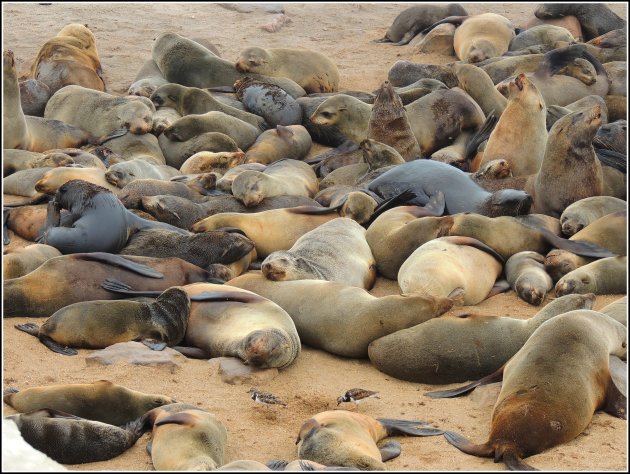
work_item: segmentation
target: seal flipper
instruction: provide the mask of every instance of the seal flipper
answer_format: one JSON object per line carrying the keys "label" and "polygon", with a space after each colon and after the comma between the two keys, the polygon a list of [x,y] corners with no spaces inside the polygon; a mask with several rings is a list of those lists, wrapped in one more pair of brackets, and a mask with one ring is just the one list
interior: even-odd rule
{"label": "seal flipper", "polygon": [[505,364],[491,374],[476,381],[461,387],[442,391],[427,392],[423,395],[433,398],[450,398],[460,396],[468,393],[479,386],[502,381]]}
{"label": "seal flipper", "polygon": [[627,419],[627,413],[626,409],[627,403],[627,397],[620,389],[613,378],[609,375],[609,381],[607,386],[606,397],[602,410],[611,415],[623,419]]}
{"label": "seal flipper", "polygon": [[472,161],[477,153],[479,146],[486,140],[487,140],[494,129],[498,121],[498,116],[493,109],[488,115],[483,123],[468,142],[465,149],[463,162],[468,164],[469,169]]}
{"label": "seal flipper", "polygon": [[110,140],[121,137],[131,132],[126,128],[121,128],[115,130],[104,136],[100,137],[93,137],[88,140],[89,145],[93,145],[100,146]]}
{"label": "seal flipper", "polygon": [[164,278],[164,275],[145,265],[134,262],[118,255],[102,252],[92,252],[90,253],[78,253],[72,254],[73,258],[88,260],[98,261],[129,270],[143,276],[154,278]]}
{"label": "seal flipper", "polygon": [[406,189],[398,194],[382,202],[376,207],[371,216],[368,222],[371,223],[374,219],[387,210],[392,208],[403,204],[417,197],[416,193],[415,193],[410,189]]}
{"label": "seal flipper", "polygon": [[289,464],[289,462],[285,460],[276,459],[265,462],[267,463],[264,464],[273,471],[284,471],[285,467]]}
{"label": "seal flipper", "polygon": [[501,279],[496,281],[486,298],[487,299],[498,294],[508,291],[512,288],[511,287],[508,282],[504,279]]}
{"label": "seal flipper", "polygon": [[167,424],[189,425],[193,425],[195,423],[195,419],[192,415],[188,413],[180,412],[169,416],[162,419],[153,425],[154,427],[161,426]]}
{"label": "seal flipper", "polygon": [[502,265],[506,264],[504,258],[493,249],[487,245],[480,241],[471,237],[457,236],[449,236],[443,238],[451,243],[458,245],[468,245],[477,249],[485,252],[489,254],[498,260]]}
{"label": "seal flipper", "polygon": [[443,430],[435,428],[418,428],[417,425],[426,425],[429,423],[418,421],[403,420],[395,419],[377,418],[377,421],[379,421],[387,431],[388,436],[400,435],[419,436],[432,436],[444,434]]}
{"label": "seal flipper", "polygon": [[288,212],[296,214],[314,215],[318,215],[329,214],[337,210],[330,208],[326,207],[322,207],[310,206],[307,205],[303,206],[299,206],[291,208],[284,209]]}
{"label": "seal flipper", "polygon": [[17,325],[13,326],[17,329],[33,336],[38,337],[39,335],[39,326],[33,323],[24,323],[26,324]]}
{"label": "seal flipper", "polygon": [[421,34],[426,35],[430,31],[436,27],[442,24],[448,23],[453,24],[457,26],[461,25],[469,16],[449,16],[431,25],[420,32]]}
{"label": "seal flipper", "polygon": [[52,351],[64,355],[69,356],[73,356],[78,354],[77,350],[62,345],[53,340],[49,337],[44,335],[40,335],[39,338],[41,343],[48,347]]}
{"label": "seal flipper", "polygon": [[613,257],[618,255],[602,247],[594,243],[583,240],[571,240],[560,237],[547,229],[538,228],[544,238],[552,247],[568,251],[577,255],[589,257],[602,258]]}
{"label": "seal flipper", "polygon": [[171,348],[179,352],[183,355],[188,358],[195,359],[209,359],[213,356],[200,348],[194,347],[179,346],[175,346]]}
{"label": "seal flipper", "polygon": [[500,451],[495,448],[495,463],[501,460],[505,463],[508,468],[513,471],[537,471],[539,470],[523,462],[520,456],[515,452],[515,448],[511,447],[507,447]]}
{"label": "seal flipper", "polygon": [[465,453],[481,457],[493,457],[495,451],[494,448],[487,443],[485,444],[477,445],[458,433],[450,431],[445,431],[444,436],[449,443]]}
{"label": "seal flipper", "polygon": [[379,448],[381,455],[381,459],[383,463],[389,460],[393,459],[397,457],[401,454],[401,446],[399,442],[395,440],[389,440],[382,444]]}

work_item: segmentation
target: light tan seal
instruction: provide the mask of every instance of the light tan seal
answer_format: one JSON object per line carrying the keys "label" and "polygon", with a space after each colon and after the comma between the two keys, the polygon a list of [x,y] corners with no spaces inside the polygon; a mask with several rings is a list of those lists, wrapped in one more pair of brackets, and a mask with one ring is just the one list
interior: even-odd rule
{"label": "light tan seal", "polygon": [[97,49],[95,36],[85,25],[73,23],[66,26],[41,47],[31,68],[31,77],[48,85],[52,94],[64,86],[74,84],[100,91],[105,91],[105,86],[102,68]]}
{"label": "light tan seal", "polygon": [[568,206],[561,214],[560,219],[563,234],[569,237],[580,231],[596,220],[608,214],[628,209],[626,201],[610,196],[594,196],[579,200]]}
{"label": "light tan seal", "polygon": [[194,224],[190,229],[194,232],[200,232],[220,229],[226,227],[235,227],[242,230],[246,236],[255,242],[255,246],[258,256],[263,259],[275,250],[288,250],[297,240],[300,236],[326,222],[339,217],[336,211],[324,208],[319,208],[311,206],[302,206],[286,209],[274,209],[252,214],[225,212],[208,217]]}
{"label": "light tan seal", "polygon": [[627,256],[619,256],[600,259],[580,267],[565,275],[556,283],[555,290],[556,295],[560,296],[572,293],[619,294],[624,294],[627,290],[626,282],[627,278]]}
{"label": "light tan seal", "polygon": [[[627,351],[626,328],[606,315],[588,310],[576,310],[558,316],[542,324],[530,337],[519,351],[496,375],[493,381],[502,375],[503,384],[493,411],[489,440],[483,444],[476,445],[457,433],[445,432],[446,440],[465,453],[502,460],[511,470],[532,470],[522,459],[571,440],[584,431],[596,410],[603,409],[617,417],[625,418],[627,399],[614,384],[609,371],[609,355],[625,358]],[[539,362],[532,364],[531,359]]]}
{"label": "light tan seal", "polygon": [[66,412],[80,417],[113,425],[121,425],[136,419],[151,409],[167,404],[176,402],[170,397],[157,394],[150,394],[130,389],[107,380],[101,380],[93,383],[77,384],[67,384],[39,386],[4,395],[4,402],[19,412],[23,413],[48,408]]}
{"label": "light tan seal", "polygon": [[242,51],[236,61],[236,69],[240,72],[261,74],[274,77],[283,77],[291,79],[304,88],[307,93],[330,92],[337,92],[339,83],[339,72],[336,65],[327,57],[321,53],[311,50],[287,48],[271,48],[265,49],[258,47],[251,47]]}
{"label": "light tan seal", "polygon": [[138,179],[153,179],[168,180],[173,177],[183,174],[171,166],[154,164],[143,159],[133,159],[111,165],[105,173],[105,179],[112,185],[121,189],[131,182]]}
{"label": "light tan seal", "polygon": [[465,305],[475,305],[492,295],[494,285],[503,268],[504,259],[492,249],[476,239],[465,237],[454,237],[450,236],[434,239],[424,244],[414,251],[402,265],[398,273],[398,282],[403,294],[419,294],[436,297],[448,297],[462,292],[460,302]]}
{"label": "light tan seal", "polygon": [[235,152],[239,151],[239,147],[235,141],[229,136],[223,133],[217,132],[206,132],[195,136],[188,140],[182,142],[169,139],[163,132],[158,138],[159,144],[165,158],[167,164],[177,169],[189,158],[200,151],[221,152]]}
{"label": "light tan seal", "polygon": [[51,246],[43,244],[33,244],[22,248],[15,248],[4,252],[2,260],[3,274],[3,280],[15,278],[25,275],[34,270],[46,261],[54,257],[61,256],[61,252]]}
{"label": "light tan seal", "polygon": [[442,434],[442,430],[434,428],[421,428],[428,423],[407,420],[387,419],[375,419],[367,415],[341,410],[319,412],[301,426],[296,442],[298,446],[298,457],[329,465],[344,466],[362,470],[388,470],[384,462],[400,455],[401,449],[399,442],[391,441],[378,447],[377,443],[390,436],[400,435],[421,436],[432,436]]}
{"label": "light tan seal", "polygon": [[486,71],[482,68],[466,63],[454,63],[452,67],[453,71],[457,78],[460,87],[472,97],[479,105],[487,117],[493,111],[500,116],[505,109],[508,103],[507,99],[500,93],[496,89],[492,80]]}
{"label": "light tan seal", "polygon": [[40,342],[54,352],[66,355],[77,355],[77,351],[70,348],[102,349],[120,342],[139,341],[154,350],[161,350],[168,346],[177,345],[183,340],[187,326],[190,309],[190,301],[187,294],[179,287],[173,287],[166,290],[153,302],[95,300],[71,304],[57,311],[40,326],[30,323],[14,326],[18,329],[39,338]]}
{"label": "light tan seal", "polygon": [[[410,295],[390,295],[378,298],[370,294],[362,288],[350,286],[343,283],[318,280],[270,281],[261,274],[254,272],[249,272],[229,281],[231,285],[252,291],[273,301],[284,309],[291,317],[295,324],[301,341],[305,344],[343,357],[362,358],[367,357],[369,342],[396,331],[419,324],[444,313],[452,307],[453,301],[449,299]],[[295,294],[301,294],[300,298],[295,298]]]}
{"label": "light tan seal", "polygon": [[382,372],[402,380],[426,384],[444,384],[478,379],[491,374],[516,354],[534,331],[544,322],[566,312],[578,309],[591,309],[595,298],[593,294],[583,295],[569,295],[550,301],[534,316],[527,320],[505,317],[468,314],[457,317],[440,317],[390,334],[375,340],[368,346],[368,352],[371,363]]}
{"label": "light tan seal", "polygon": [[246,162],[268,164],[286,158],[298,160],[304,159],[310,150],[312,145],[312,139],[306,128],[301,125],[288,125],[290,126],[277,125],[275,129],[267,130],[258,136],[255,142],[246,152]]}
{"label": "light tan seal", "polygon": [[600,309],[599,312],[606,314],[625,326],[627,327],[628,319],[628,297],[626,296],[619,299]]}
{"label": "light tan seal", "polygon": [[261,268],[263,275],[270,280],[277,281],[316,279],[341,282],[370,290],[376,281],[376,267],[373,255],[365,238],[366,230],[352,219],[342,217],[325,223],[301,236],[289,250],[273,252],[263,260]]}
{"label": "light tan seal", "polygon": [[319,191],[319,184],[317,178],[311,166],[301,161],[290,159],[283,159],[268,165],[263,171],[247,170],[235,177],[232,183],[232,194],[246,206],[251,207],[260,204],[265,198],[283,195],[292,195],[312,197]]}
{"label": "light tan seal", "polygon": [[505,268],[505,272],[507,281],[520,298],[533,305],[540,305],[543,301],[548,291],[553,288],[553,282],[551,277],[547,273],[544,265],[545,257],[535,252],[527,251],[523,251],[515,254],[506,261]]}
{"label": "light tan seal", "polygon": [[217,171],[223,174],[229,169],[243,163],[245,159],[245,155],[242,151],[232,152],[211,152],[203,151],[195,154],[185,161],[180,168],[181,174],[188,174],[205,173]]}

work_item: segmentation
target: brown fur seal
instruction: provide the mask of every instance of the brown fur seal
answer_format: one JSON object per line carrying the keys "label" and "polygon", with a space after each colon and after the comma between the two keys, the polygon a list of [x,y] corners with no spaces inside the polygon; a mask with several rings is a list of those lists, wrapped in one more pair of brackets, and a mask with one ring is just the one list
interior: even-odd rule
{"label": "brown fur seal", "polygon": [[108,182],[105,178],[105,170],[99,167],[82,168],[70,167],[59,167],[48,170],[35,184],[35,190],[42,193],[50,195],[54,195],[60,187],[73,180],[78,180],[89,183],[94,186],[98,186],[112,192],[118,192],[120,189]]}
{"label": "brown fur seal", "polygon": [[506,261],[505,268],[506,278],[511,287],[521,299],[533,305],[540,305],[543,301],[548,291],[553,288],[553,283],[552,279],[546,272],[544,264],[545,257],[535,252],[527,251],[516,253]]}
{"label": "brown fur seal", "polygon": [[227,212],[211,216],[196,223],[190,228],[194,232],[200,232],[220,229],[226,227],[235,227],[243,230],[246,236],[254,241],[259,258],[266,258],[271,252],[279,250],[288,250],[297,240],[300,236],[326,222],[339,217],[336,211],[323,208],[302,206],[288,209],[275,209],[252,214],[247,214]]}
{"label": "brown fur seal", "polygon": [[165,347],[179,344],[184,338],[190,311],[190,302],[187,294],[179,287],[173,287],[166,290],[153,302],[120,301],[98,300],[75,303],[58,310],[40,326],[30,323],[14,326],[18,329],[39,338],[40,342],[54,352],[66,355],[76,355],[77,351],[69,348],[101,349],[120,342],[139,341],[154,350],[161,350]]}
{"label": "brown fur seal", "polygon": [[412,421],[391,419],[375,419],[369,416],[342,410],[320,412],[308,420],[301,426],[296,442],[298,446],[298,457],[329,465],[347,466],[354,469],[369,470],[387,470],[384,462],[400,455],[401,449],[399,443],[390,441],[378,447],[377,443],[389,436],[399,435],[422,436],[430,436],[442,434],[442,430],[434,428],[420,428],[428,423]]}
{"label": "brown fur seal", "polygon": [[565,235],[570,237],[601,217],[614,212],[627,210],[627,203],[623,200],[609,196],[594,196],[579,200],[568,206],[562,213],[560,217],[560,222],[562,226],[562,231]]}
{"label": "brown fur seal", "polygon": [[155,470],[201,470],[205,471],[214,470],[223,464],[225,447],[227,443],[227,430],[216,416],[192,405],[178,403],[153,409],[144,415],[143,419],[152,429],[151,442],[147,447]]}
{"label": "brown fur seal", "polygon": [[442,65],[422,64],[418,64],[403,60],[398,61],[389,69],[387,77],[391,84],[395,87],[404,87],[412,84],[422,78],[428,78],[440,81],[449,88],[457,87],[457,79],[449,66]]}
{"label": "brown fur seal", "polygon": [[507,99],[495,89],[493,81],[484,69],[470,64],[462,63],[454,63],[452,67],[461,88],[471,96],[479,105],[486,116],[493,111],[500,116],[503,112],[508,104]]}
{"label": "brown fur seal", "polygon": [[[609,371],[609,354],[625,358],[627,351],[626,328],[609,317],[595,311],[575,310],[558,316],[542,324],[531,336],[515,356],[503,367],[493,374],[492,381],[503,378],[502,388],[493,410],[489,439],[485,444],[476,445],[457,433],[445,432],[447,440],[465,453],[502,460],[511,470],[532,470],[522,459],[575,438],[588,426],[595,411],[602,408],[615,416],[625,418],[626,398],[614,384]],[[476,387],[481,382],[474,382],[467,389]],[[534,365],[530,360],[538,360]],[[539,434],[532,438],[531,433]],[[463,389],[455,392],[465,393]]]}
{"label": "brown fur seal", "polygon": [[134,420],[154,408],[175,402],[171,397],[155,394],[149,394],[130,389],[106,380],[101,380],[93,383],[81,384],[65,384],[34,387],[4,395],[4,402],[19,412],[24,413],[46,408],[62,411],[80,417],[113,425],[121,425]]}
{"label": "brown fur seal", "polygon": [[48,85],[52,94],[64,86],[73,84],[100,91],[105,91],[105,86],[101,63],[97,52],[95,36],[85,25],[74,23],[65,26],[59,33],[45,43],[40,49],[31,69],[31,77]]}
{"label": "brown fur seal", "polygon": [[517,51],[528,47],[542,44],[552,46],[558,41],[575,42],[576,40],[569,30],[560,26],[548,24],[540,24],[527,29],[517,34],[511,42],[509,47],[509,51]]}
{"label": "brown fur seal", "polygon": [[613,30],[626,27],[626,21],[621,18],[608,7],[604,4],[558,4],[548,3],[539,5],[534,12],[536,17],[542,19],[553,18],[571,15],[576,16],[580,21],[584,35],[584,39],[588,41],[594,38]]}
{"label": "brown fur seal", "polygon": [[4,252],[2,260],[3,274],[3,280],[6,280],[23,276],[34,270],[46,261],[54,257],[60,256],[62,254],[54,247],[42,244],[33,244],[23,248],[15,248]]}
{"label": "brown fur seal", "polygon": [[309,197],[313,197],[319,189],[317,178],[311,166],[301,161],[290,159],[282,159],[269,165],[262,171],[249,170],[241,173],[235,177],[232,183],[232,194],[246,206],[249,207],[258,205],[264,198],[282,195],[299,195]]}
{"label": "brown fur seal", "polygon": [[29,79],[19,82],[20,96],[20,101],[23,112],[26,116],[32,116],[43,117],[46,104],[52,94],[48,86],[42,82],[32,79]]}
{"label": "brown fur seal", "polygon": [[375,261],[369,246],[365,239],[365,229],[351,219],[345,218],[339,218],[325,223],[301,236],[289,250],[272,252],[262,263],[262,272],[265,277],[274,281],[313,279],[342,282],[352,286],[361,287],[370,290],[374,284],[376,277]]}
{"label": "brown fur seal", "polygon": [[129,430],[104,423],[87,420],[48,408],[44,408],[38,411],[6,417],[15,422],[23,438],[34,448],[60,463],[69,464],[78,464],[109,460],[121,454],[135,444],[141,434],[134,427]]}
{"label": "brown fur seal", "polygon": [[155,104],[156,108],[169,107],[173,108],[182,116],[194,114],[198,115],[213,111],[219,111],[244,121],[252,125],[261,131],[267,129],[268,125],[264,118],[255,113],[247,112],[225,104],[215,98],[207,91],[203,89],[192,87],[188,87],[178,84],[168,83],[159,87],[150,97],[151,101]]}
{"label": "brown fur seal", "polygon": [[165,156],[161,149],[159,141],[157,137],[150,133],[146,133],[141,135],[129,133],[123,135],[106,141],[99,151],[108,151],[116,155],[116,160],[108,157],[107,161],[111,166],[117,162],[128,161],[134,159],[142,159],[156,165],[167,165]]}
{"label": "brown fur seal", "polygon": [[[371,295],[364,289],[337,282],[331,282],[320,280],[270,281],[259,273],[249,272],[229,281],[230,285],[243,288],[270,299],[282,307],[291,317],[295,324],[301,340],[304,344],[344,357],[363,358],[367,357],[367,350],[369,342],[392,332],[419,324],[442,314],[452,307],[453,301],[446,299],[436,299],[413,295],[391,295],[379,298]],[[297,293],[301,295],[300,299],[294,298]],[[386,319],[382,319],[384,314],[390,315]],[[340,301],[346,302],[340,305]]]}
{"label": "brown fur seal", "polygon": [[625,326],[627,327],[628,313],[628,300],[627,296],[619,299],[600,309],[599,312],[606,314]]}
{"label": "brown fur seal", "polygon": [[144,196],[169,195],[181,197],[194,202],[201,202],[205,199],[203,194],[204,190],[198,187],[199,183],[187,183],[176,181],[168,181],[145,179],[134,181],[130,183],[118,193],[118,197],[125,207],[132,209],[135,208],[142,209],[142,203],[141,201]]}
{"label": "brown fur seal", "polygon": [[232,152],[211,152],[203,151],[197,153],[186,160],[179,169],[182,174],[206,173],[214,171],[217,171],[223,174],[228,169],[232,168],[240,164],[244,163],[245,155],[242,151]]}
{"label": "brown fur seal", "polygon": [[79,127],[97,137],[106,135],[123,128],[134,134],[142,134],[151,132],[153,121],[152,115],[155,111],[153,104],[146,97],[133,96],[117,97],[107,93],[85,88],[77,85],[70,85],[64,87],[55,93],[47,103],[44,115],[45,118],[59,120]]}
{"label": "brown fur seal", "polygon": [[264,132],[257,137],[256,142],[246,151],[246,162],[251,163],[259,163],[268,164],[284,158],[289,158],[297,160],[301,160],[307,155],[311,148],[312,140],[306,128],[301,125],[291,125],[287,126],[279,125],[275,129],[271,129]]}
{"label": "brown fur seal", "polygon": [[444,384],[477,379],[491,374],[517,353],[533,332],[544,322],[561,314],[578,309],[591,309],[595,298],[593,294],[569,295],[553,300],[545,305],[536,315],[527,320],[505,317],[469,314],[458,317],[439,317],[409,328],[395,332],[374,341],[368,347],[369,358],[373,365],[381,371],[402,380],[426,384]]}
{"label": "brown fur seal", "polygon": [[[184,286],[191,300],[191,311],[184,343],[187,347],[175,348],[189,357],[208,358],[224,356],[240,358],[245,364],[260,368],[287,368],[299,354],[301,349],[299,337],[295,325],[288,314],[279,306],[270,300],[251,292],[233,286],[204,283]],[[128,286],[114,281],[104,282],[103,287],[118,293],[143,296],[155,296],[155,292],[136,292]]]}
{"label": "brown fur seal", "polygon": [[570,15],[554,18],[548,18],[543,20],[538,18],[532,14],[524,25],[524,29],[527,30],[539,25],[552,25],[562,27],[568,30],[571,34],[575,41],[580,42],[584,41],[581,25],[577,17]]}
{"label": "brown fur seal", "polygon": [[514,81],[509,83],[509,100],[494,129],[490,135],[481,160],[480,167],[496,159],[505,159],[508,163],[514,176],[524,176],[534,174],[538,171],[542,162],[547,141],[546,118],[546,108],[545,103],[540,93],[524,74],[520,74]]}
{"label": "brown fur seal", "polygon": [[468,237],[456,237],[450,236],[437,238],[422,245],[413,252],[401,266],[397,277],[399,285],[403,294],[419,294],[441,298],[453,297],[458,291],[462,297],[457,301],[465,305],[476,305],[493,294],[493,288],[497,279],[502,272],[504,259],[492,249],[481,242]]}
{"label": "brown fur seal", "polygon": [[247,77],[236,81],[234,85],[236,97],[244,104],[246,110],[261,117],[272,127],[279,125],[297,125],[302,123],[302,109],[298,102],[285,91],[281,88],[272,84],[269,84]]}
{"label": "brown fur seal", "polygon": [[133,82],[126,93],[129,95],[135,95],[149,97],[161,86],[168,83],[168,82],[163,76],[159,68],[153,59],[150,59],[145,62],[136,75]]}
{"label": "brown fur seal", "polygon": [[[128,211],[113,193],[102,187],[80,180],[72,180],[60,186],[49,206],[48,225],[40,240],[43,243],[52,245],[63,253],[92,252],[119,252],[126,244],[130,236],[139,229],[148,228],[160,228],[169,229],[182,233],[181,229],[166,224],[149,221],[138,217]],[[71,227],[60,227],[59,215],[60,209],[68,209],[72,217],[70,223]]]}
{"label": "brown fur seal", "polygon": [[[142,290],[155,290],[161,292],[173,286],[179,286],[191,283],[208,281],[210,275],[207,271],[178,258],[155,258],[135,256],[122,256],[100,253],[66,255],[50,259],[27,275],[4,282],[4,317],[49,317],[58,310],[73,303],[95,300],[116,299],[111,293],[101,288],[100,284],[107,278],[111,277]],[[81,286],[75,283],[81,281]]]}
{"label": "brown fur seal", "polygon": [[119,188],[123,188],[132,181],[139,179],[156,179],[167,180],[175,176],[181,176],[181,172],[172,167],[165,165],[155,165],[143,159],[134,159],[111,165],[105,175],[105,179],[111,184]]}
{"label": "brown fur seal", "polygon": [[371,111],[370,119],[368,125],[367,138],[373,139],[391,146],[398,151],[405,160],[409,161],[420,157],[420,150],[418,142],[413,134],[407,118],[407,115],[400,98],[394,90],[389,81],[385,81],[379,89]]}
{"label": "brown fur seal", "polygon": [[257,47],[251,47],[242,51],[236,61],[235,67],[240,72],[261,74],[274,77],[285,77],[291,79],[304,88],[307,93],[326,92],[337,92],[339,81],[339,72],[336,65],[324,55],[315,51],[301,49],[281,48],[273,48],[265,49]]}
{"label": "brown fur seal", "polygon": [[619,256],[600,259],[580,267],[565,275],[556,283],[555,290],[556,295],[560,296],[572,293],[584,293],[591,292],[597,294],[621,294],[627,291],[626,283],[627,277],[627,256]]}
{"label": "brown fur seal", "polygon": [[383,38],[372,41],[382,43],[386,43],[390,42],[397,46],[408,44],[413,38],[423,30],[434,23],[439,21],[448,16],[464,16],[468,15],[467,11],[459,4],[449,4],[445,6],[439,5],[427,5],[412,6],[407,8],[397,15],[390,27],[388,29]]}
{"label": "brown fur seal", "polygon": [[[190,87],[209,88],[220,86],[227,86],[232,87],[235,81],[246,76],[236,69],[233,62],[218,57],[209,50],[198,43],[175,33],[167,32],[159,35],[153,44],[152,57],[160,69],[164,77],[170,82]],[[249,73],[246,75],[277,85],[282,88],[295,98],[305,95],[305,90],[293,81],[285,77],[272,77]]]}
{"label": "brown fur seal", "polygon": [[17,235],[22,238],[33,242],[37,239],[46,223],[47,211],[47,204],[39,205],[25,205],[10,209],[5,209],[3,213],[5,229],[5,245],[7,244],[6,240],[8,232],[7,230],[11,230]]}

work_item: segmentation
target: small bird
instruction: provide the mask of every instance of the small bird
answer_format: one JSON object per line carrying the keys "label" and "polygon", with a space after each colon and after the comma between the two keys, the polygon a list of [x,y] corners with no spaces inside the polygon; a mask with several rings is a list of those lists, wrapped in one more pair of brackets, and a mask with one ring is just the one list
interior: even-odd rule
{"label": "small bird", "polygon": [[371,391],[359,388],[354,388],[349,390],[343,395],[336,399],[338,405],[343,402],[353,402],[357,405],[362,400],[368,398],[374,398],[381,399],[376,395],[380,392]]}
{"label": "small bird", "polygon": [[260,391],[255,388],[252,388],[247,392],[252,394],[251,397],[256,403],[260,403],[268,406],[276,404],[282,405],[283,407],[287,407],[287,404],[283,402],[271,393]]}

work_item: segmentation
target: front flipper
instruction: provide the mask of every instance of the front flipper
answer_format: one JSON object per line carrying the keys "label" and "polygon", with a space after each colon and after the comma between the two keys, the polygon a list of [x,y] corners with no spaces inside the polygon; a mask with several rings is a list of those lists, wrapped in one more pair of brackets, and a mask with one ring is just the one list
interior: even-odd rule
{"label": "front flipper", "polygon": [[167,346],[167,343],[162,341],[158,341],[154,339],[144,339],[140,341],[140,342],[152,350],[156,351],[160,351],[164,350]]}
{"label": "front flipper", "polygon": [[383,444],[378,448],[381,454],[382,462],[385,462],[389,460],[393,459],[397,457],[401,454],[401,446],[399,442],[395,440],[389,440]]}
{"label": "front flipper", "polygon": [[588,257],[603,258],[612,257],[618,255],[594,243],[583,240],[571,240],[560,237],[547,229],[537,228],[545,239],[552,247],[568,251],[577,255]]}
{"label": "front flipper", "polygon": [[461,387],[442,391],[427,392],[423,395],[433,398],[450,398],[460,396],[468,393],[475,389],[476,387],[496,382],[502,381],[505,364],[504,365],[491,374],[476,381]]}
{"label": "front flipper", "polygon": [[78,355],[78,351],[72,348],[67,347],[60,344],[53,340],[49,337],[44,335],[40,335],[39,338],[41,343],[48,347],[52,351],[63,355],[70,356]]}
{"label": "front flipper", "polygon": [[496,281],[486,298],[487,299],[498,294],[508,291],[512,288],[511,287],[508,282],[504,279],[501,279]]}

